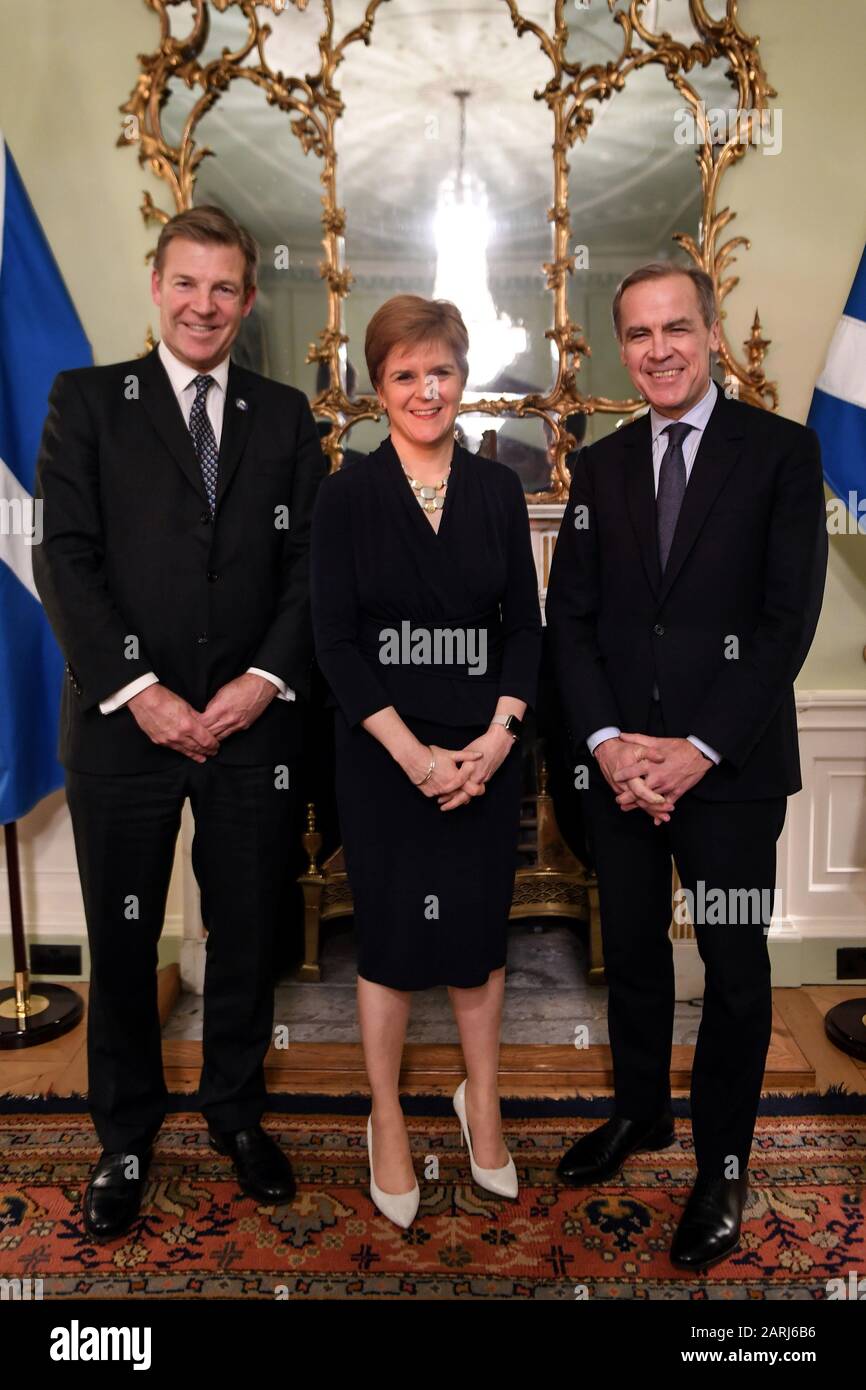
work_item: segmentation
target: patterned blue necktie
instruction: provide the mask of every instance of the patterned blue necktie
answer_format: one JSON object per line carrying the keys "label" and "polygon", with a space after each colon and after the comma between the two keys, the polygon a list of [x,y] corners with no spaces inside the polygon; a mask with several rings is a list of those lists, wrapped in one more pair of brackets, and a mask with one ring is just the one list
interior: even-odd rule
{"label": "patterned blue necktie", "polygon": [[675,422],[661,432],[668,434],[668,444],[661,462],[656,503],[659,558],[662,574],[665,569],[686,487],[686,468],[682,448],[683,441],[694,426]]}
{"label": "patterned blue necktie", "polygon": [[196,394],[190,413],[189,428],[200,465],[211,513],[214,515],[218,468],[218,450],[214,433],[206,409],[207,394],[210,386],[214,384],[214,377],[207,375],[197,375],[194,379]]}

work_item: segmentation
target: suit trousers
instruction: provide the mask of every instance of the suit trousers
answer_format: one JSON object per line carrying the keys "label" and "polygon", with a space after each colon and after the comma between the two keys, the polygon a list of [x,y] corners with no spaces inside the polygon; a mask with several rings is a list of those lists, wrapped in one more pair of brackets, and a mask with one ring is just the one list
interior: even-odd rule
{"label": "suit trousers", "polygon": [[[670,1113],[670,1069],[675,1000],[673,953],[669,930],[672,918],[672,859],[685,892],[678,901],[689,909],[705,971],[705,994],[691,1077],[691,1113],[696,1165],[702,1175],[722,1177],[743,1173],[747,1169],[771,1029],[772,1003],[767,940],[775,885],[776,843],[786,818],[786,797],[731,803],[702,801],[691,790],[677,802],[669,822],[657,827],[643,810],[621,811],[593,756],[589,758],[587,831],[598,879],[605,970],[609,989],[608,1020],[615,1081],[615,1114],[642,1122]],[[653,735],[665,732],[660,706],[653,701],[647,728]]]}
{"label": "suit trousers", "polygon": [[189,797],[195,824],[191,863],[201,891],[202,918],[207,931],[203,1010],[203,1063],[196,1102],[213,1129],[231,1131],[256,1125],[265,1109],[266,1093],[263,1065],[273,1029],[274,951],[278,921],[286,909],[294,775],[278,778],[274,765],[239,766],[220,763],[218,757],[199,764],[190,759],[154,772],[103,775],[66,769],[66,787],[86,916],[91,962],[88,1019],[89,1108],[101,1143],[107,1151],[131,1150],[152,1140],[165,1117],[167,1094],[162,1067],[160,1023],[157,1006],[157,956],[183,803]]}

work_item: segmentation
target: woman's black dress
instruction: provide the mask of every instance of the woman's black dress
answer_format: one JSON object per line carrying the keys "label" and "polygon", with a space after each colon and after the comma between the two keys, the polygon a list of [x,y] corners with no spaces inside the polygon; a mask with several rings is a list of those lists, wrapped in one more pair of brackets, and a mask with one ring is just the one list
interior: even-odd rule
{"label": "woman's black dress", "polygon": [[336,791],[344,853],[354,902],[360,976],[399,990],[480,986],[506,959],[506,928],[515,875],[522,778],[519,745],[511,750],[481,796],[447,813],[414,785],[377,739],[362,727],[361,720],[390,704],[423,743],[459,750],[486,730],[501,694],[534,704],[541,643],[541,621],[526,505],[520,482],[511,469],[455,446],[443,513],[437,533],[420,508],[389,437],[372,453],[322,480],[312,522],[311,593],[316,655],[335,706]]}

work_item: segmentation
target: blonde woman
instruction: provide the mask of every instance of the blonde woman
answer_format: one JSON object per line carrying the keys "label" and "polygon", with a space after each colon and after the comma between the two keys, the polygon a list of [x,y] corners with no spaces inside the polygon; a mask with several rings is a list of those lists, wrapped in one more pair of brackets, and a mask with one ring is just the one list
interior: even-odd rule
{"label": "blonde woman", "polygon": [[367,1128],[371,1193],[379,1210],[403,1227],[411,1224],[420,1196],[399,1101],[401,1055],[413,991],[448,986],[468,1074],[453,1097],[477,1183],[504,1196],[517,1197],[517,1174],[502,1137],[497,1077],[506,952],[506,929],[515,873],[521,790],[519,737],[525,709],[534,702],[541,641],[541,623],[527,512],[520,481],[507,467],[466,452],[455,440],[455,422],[468,372],[468,333],[455,305],[402,294],[384,303],[369,324],[364,346],[370,378],[389,421],[390,435],[373,453],[323,480],[312,523],[311,587],[316,653],[335,707],[336,783],[343,847],[355,905],[359,1019],[373,1105]]}

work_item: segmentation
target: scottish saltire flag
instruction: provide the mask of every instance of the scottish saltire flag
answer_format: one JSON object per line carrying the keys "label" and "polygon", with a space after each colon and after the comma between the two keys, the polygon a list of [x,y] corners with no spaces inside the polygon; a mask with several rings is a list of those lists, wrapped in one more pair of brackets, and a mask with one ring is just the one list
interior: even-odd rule
{"label": "scottish saltire flag", "polygon": [[0,131],[0,824],[20,818],[43,797],[63,784],[63,771],[56,758],[59,706],[65,665],[36,593],[32,571],[32,548],[41,535],[41,521],[33,500],[36,461],[51,383],[59,370],[92,363],[89,345],[9,150]]}
{"label": "scottish saltire flag", "polygon": [[819,434],[825,479],[834,492],[846,505],[855,521],[861,520],[861,529],[866,531],[866,250],[864,250],[843,314],[832,338],[823,371],[817,381],[807,422]]}

